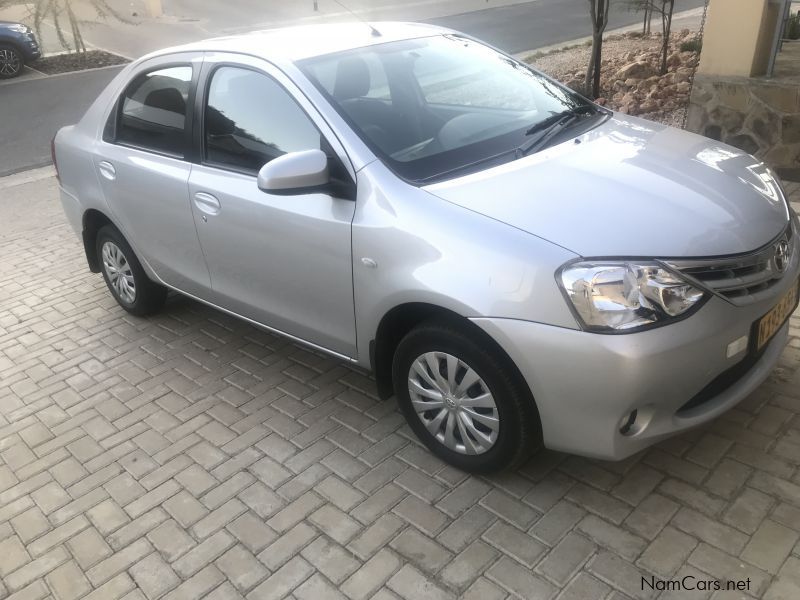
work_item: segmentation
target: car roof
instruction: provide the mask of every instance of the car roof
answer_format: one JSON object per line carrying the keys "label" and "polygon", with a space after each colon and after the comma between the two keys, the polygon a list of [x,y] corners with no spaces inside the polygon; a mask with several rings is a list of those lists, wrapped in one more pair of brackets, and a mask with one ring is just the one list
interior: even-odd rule
{"label": "car roof", "polygon": [[209,39],[159,51],[149,55],[154,56],[186,51],[212,51],[244,53],[256,56],[275,62],[294,62],[307,58],[388,42],[426,37],[453,32],[452,30],[420,23],[382,22],[369,23],[363,22],[348,22],[342,23],[299,26],[258,31]]}

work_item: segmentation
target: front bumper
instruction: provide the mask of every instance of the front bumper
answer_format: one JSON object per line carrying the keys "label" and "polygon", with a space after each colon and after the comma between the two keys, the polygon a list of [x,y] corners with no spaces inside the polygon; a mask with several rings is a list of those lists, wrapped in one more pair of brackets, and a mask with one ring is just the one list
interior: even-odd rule
{"label": "front bumper", "polygon": [[[532,390],[541,418],[545,446],[552,449],[603,459],[621,460],[671,435],[704,423],[733,407],[756,389],[774,368],[788,340],[788,321],[750,364],[742,362],[749,357],[747,350],[727,358],[728,345],[742,336],[750,335],[752,324],[770,310],[798,279],[800,252],[794,252],[791,265],[768,299],[739,308],[715,296],[696,313],[685,320],[652,330],[624,335],[601,335],[525,321],[495,318],[471,319],[500,344],[516,364]],[[728,387],[716,389],[700,403],[687,410],[682,407],[722,374],[737,365],[746,365]],[[638,411],[636,425],[626,436],[619,430],[633,409]]]}

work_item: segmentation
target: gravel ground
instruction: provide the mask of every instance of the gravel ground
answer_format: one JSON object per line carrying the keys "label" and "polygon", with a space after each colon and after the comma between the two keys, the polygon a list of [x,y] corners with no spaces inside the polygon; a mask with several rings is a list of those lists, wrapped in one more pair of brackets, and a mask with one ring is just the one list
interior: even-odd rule
{"label": "gravel ground", "polygon": [[[590,43],[567,47],[543,54],[537,53],[528,56],[525,60],[537,69],[560,81],[566,81],[571,79],[571,75],[577,71],[582,71],[587,68],[590,54]],[[620,60],[630,53],[652,52],[661,48],[661,37],[655,35],[647,37],[631,37],[627,35],[615,35],[605,38],[603,46],[603,63]],[[639,116],[660,122],[672,126],[682,128],[684,121],[686,106],[668,112],[648,115],[644,114]]]}
{"label": "gravel ground", "polygon": [[[525,59],[529,64],[553,77],[557,77],[587,68],[590,52],[590,44],[582,44],[553,51],[545,54],[535,53]],[[621,58],[631,52],[649,51],[657,47],[660,43],[660,38],[633,38],[617,36],[605,38],[603,46],[603,60]]]}

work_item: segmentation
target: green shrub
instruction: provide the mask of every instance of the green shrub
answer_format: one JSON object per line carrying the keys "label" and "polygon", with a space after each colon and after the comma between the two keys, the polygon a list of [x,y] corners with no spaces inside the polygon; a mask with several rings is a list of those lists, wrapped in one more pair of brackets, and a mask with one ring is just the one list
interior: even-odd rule
{"label": "green shrub", "polygon": [[680,45],[680,51],[685,52],[697,52],[699,53],[702,49],[702,40],[699,38],[691,40],[682,42]]}
{"label": "green shrub", "polygon": [[800,39],[800,11],[796,14],[791,16],[787,24],[785,35],[785,39],[795,40]]}

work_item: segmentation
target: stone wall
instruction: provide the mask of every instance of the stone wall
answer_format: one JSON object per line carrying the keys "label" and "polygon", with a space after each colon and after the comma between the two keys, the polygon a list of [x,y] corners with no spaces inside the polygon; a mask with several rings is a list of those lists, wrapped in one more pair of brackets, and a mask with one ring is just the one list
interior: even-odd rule
{"label": "stone wall", "polygon": [[732,145],[765,160],[771,166],[793,177],[800,173],[800,85],[793,78],[788,80],[738,77],[721,77],[697,74],[690,99],[687,129]]}

